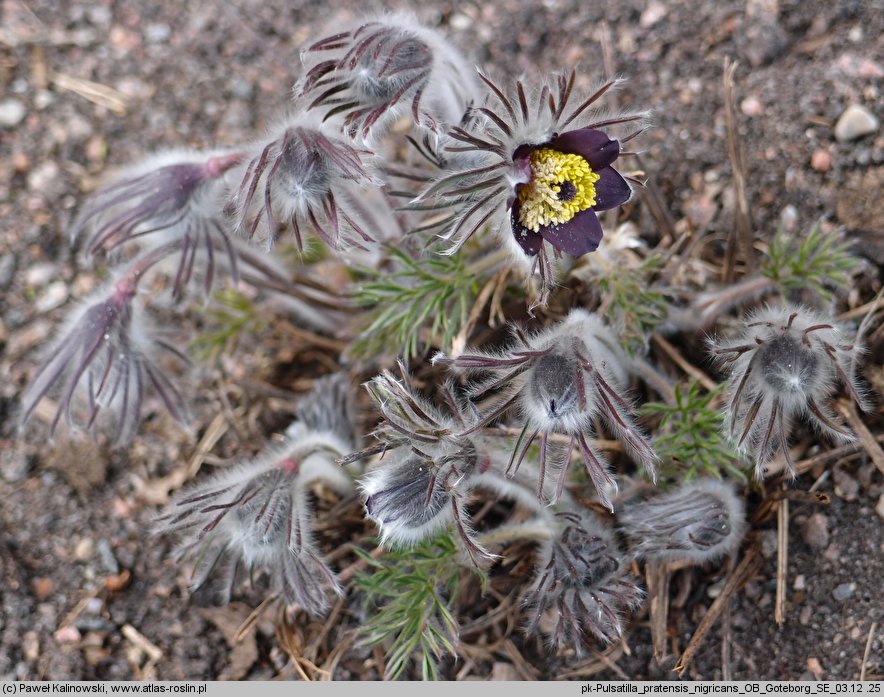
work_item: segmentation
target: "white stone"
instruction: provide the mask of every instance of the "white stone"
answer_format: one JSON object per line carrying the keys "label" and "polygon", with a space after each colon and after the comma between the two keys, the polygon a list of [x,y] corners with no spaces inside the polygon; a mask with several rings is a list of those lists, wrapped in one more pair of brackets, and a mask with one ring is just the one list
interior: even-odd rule
{"label": "white stone", "polygon": [[0,127],[10,128],[18,125],[25,117],[27,112],[25,106],[21,101],[14,99],[5,99],[0,102]]}
{"label": "white stone", "polygon": [[867,109],[860,105],[850,105],[842,114],[835,125],[834,132],[835,138],[840,142],[848,142],[877,131],[880,124],[879,120]]}

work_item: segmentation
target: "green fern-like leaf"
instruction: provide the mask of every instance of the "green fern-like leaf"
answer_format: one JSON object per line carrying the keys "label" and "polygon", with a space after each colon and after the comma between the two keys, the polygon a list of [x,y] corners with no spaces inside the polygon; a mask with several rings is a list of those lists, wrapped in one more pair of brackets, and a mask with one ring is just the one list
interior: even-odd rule
{"label": "green fern-like leaf", "polygon": [[267,321],[259,315],[250,298],[233,289],[224,289],[213,294],[213,304],[205,311],[206,327],[191,344],[190,349],[196,359],[203,362],[215,362],[222,353],[232,351],[242,335],[257,335],[264,327]]}
{"label": "green fern-like leaf", "polygon": [[720,477],[724,471],[735,477],[745,480],[746,476],[740,468],[743,464],[740,457],[728,444],[723,434],[724,417],[722,411],[713,405],[726,387],[721,385],[704,394],[698,381],[693,380],[687,385],[675,386],[675,404],[649,403],[638,410],[639,415],[660,418],[659,434],[654,443],[656,451],[670,471],[662,474],[689,480],[702,472],[712,476]]}
{"label": "green fern-like leaf", "polygon": [[451,599],[455,597],[463,575],[467,572],[461,562],[461,553],[450,534],[446,533],[410,549],[386,551],[378,560],[359,550],[359,555],[369,567],[368,571],[357,573],[355,584],[365,595],[365,603],[371,618],[361,633],[368,645],[387,645],[386,678],[395,679],[402,675],[412,658],[419,664],[422,680],[434,680],[438,678],[437,662],[444,656],[453,654],[458,640],[458,624],[450,608]]}
{"label": "green fern-like leaf", "polygon": [[843,290],[849,283],[850,271],[856,268],[859,260],[848,251],[850,244],[839,241],[837,237],[823,233],[821,225],[817,223],[806,235],[798,239],[780,230],[772,239],[762,266],[762,274],[774,282],[783,291],[801,290],[810,287],[825,300],[830,300],[834,291]]}
{"label": "green fern-like leaf", "polygon": [[447,348],[465,323],[479,290],[480,279],[470,274],[459,256],[446,256],[431,252],[426,256],[414,258],[403,250],[394,248],[389,251],[394,268],[392,272],[373,272],[369,280],[359,285],[355,297],[357,304],[370,309],[367,323],[355,344],[354,351],[357,355],[374,355],[392,350],[410,358],[416,356],[429,342]]}
{"label": "green fern-like leaf", "polygon": [[642,350],[646,345],[649,337],[666,318],[668,314],[668,304],[664,295],[649,284],[648,279],[660,269],[661,259],[656,256],[647,258],[637,269],[624,268],[600,277],[595,282],[602,299],[603,313],[610,317],[611,323],[620,328],[622,342],[625,349],[633,354]]}

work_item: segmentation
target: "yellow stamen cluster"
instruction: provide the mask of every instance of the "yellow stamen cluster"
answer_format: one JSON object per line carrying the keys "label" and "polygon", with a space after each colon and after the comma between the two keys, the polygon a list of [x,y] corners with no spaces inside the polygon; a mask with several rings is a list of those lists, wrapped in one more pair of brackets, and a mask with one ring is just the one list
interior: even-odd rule
{"label": "yellow stamen cluster", "polygon": [[532,176],[529,182],[520,187],[518,194],[519,204],[519,222],[526,228],[537,233],[543,227],[569,222],[577,213],[596,205],[595,183],[600,176],[592,171],[587,161],[579,155],[562,153],[549,148],[539,148],[530,154]]}

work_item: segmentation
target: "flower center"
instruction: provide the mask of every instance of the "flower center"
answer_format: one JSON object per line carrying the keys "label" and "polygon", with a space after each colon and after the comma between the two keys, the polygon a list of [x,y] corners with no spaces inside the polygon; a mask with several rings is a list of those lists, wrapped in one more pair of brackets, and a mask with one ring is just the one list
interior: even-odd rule
{"label": "flower center", "polygon": [[540,148],[532,152],[529,159],[532,173],[530,181],[519,188],[519,222],[528,229],[538,233],[541,228],[568,222],[578,213],[596,205],[595,183],[599,178],[583,157],[575,154],[565,154],[549,148]]}

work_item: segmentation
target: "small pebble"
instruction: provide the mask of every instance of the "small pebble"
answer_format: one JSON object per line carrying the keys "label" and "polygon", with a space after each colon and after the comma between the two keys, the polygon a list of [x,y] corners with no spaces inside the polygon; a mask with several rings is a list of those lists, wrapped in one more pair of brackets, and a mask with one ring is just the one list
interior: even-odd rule
{"label": "small pebble", "polygon": [[39,600],[45,600],[50,596],[54,589],[54,584],[51,578],[45,577],[35,577],[32,582],[32,587],[35,597]]}
{"label": "small pebble", "polygon": [[81,635],[75,626],[66,626],[56,631],[53,636],[56,641],[60,643],[70,643],[79,641],[81,639]]}
{"label": "small pebble", "polygon": [[653,26],[666,16],[667,12],[667,6],[657,0],[650,0],[646,8],[642,13],[639,20],[640,27],[649,28]]}
{"label": "small pebble", "polygon": [[62,281],[57,281],[50,284],[37,299],[35,303],[35,310],[39,313],[45,313],[62,305],[68,296],[68,287],[66,283]]}
{"label": "small pebble", "polygon": [[149,43],[165,43],[171,35],[171,30],[169,26],[165,24],[158,24],[150,24],[146,27],[145,36]]}
{"label": "small pebble", "polygon": [[104,570],[111,574],[118,574],[120,571],[119,565],[110,544],[107,540],[100,540],[96,546],[101,564]]}
{"label": "small pebble", "polygon": [[796,206],[789,204],[782,209],[780,216],[780,223],[786,232],[794,232],[797,226],[798,218],[798,212]]}
{"label": "small pebble", "polygon": [[50,282],[57,273],[57,269],[56,265],[46,262],[32,265],[25,271],[24,278],[26,285],[33,287],[41,287]]}
{"label": "small pebble", "polygon": [[749,117],[756,117],[761,115],[764,110],[763,105],[757,97],[753,96],[749,96],[741,101],[740,107],[742,112]]}
{"label": "small pebble", "polygon": [[848,142],[859,138],[877,131],[880,124],[878,118],[862,105],[850,105],[842,114],[835,125],[834,132],[835,138],[840,142]]}
{"label": "small pebble", "polygon": [[54,161],[48,160],[35,167],[27,176],[27,183],[29,191],[40,192],[46,192],[55,180],[59,177],[60,173],[59,167]]}
{"label": "small pebble", "polygon": [[832,160],[831,154],[825,149],[816,149],[812,155],[810,163],[812,169],[818,172],[827,172],[831,168]]}
{"label": "small pebble", "polygon": [[845,583],[840,584],[833,590],[832,594],[836,601],[842,602],[852,597],[856,590],[857,584],[853,582]]}
{"label": "small pebble", "polygon": [[808,605],[803,607],[802,608],[799,615],[799,623],[805,626],[809,624],[813,613],[812,607]]}
{"label": "small pebble", "polygon": [[16,126],[25,118],[27,111],[25,106],[21,101],[14,99],[5,99],[0,102],[0,127],[11,128]]}
{"label": "small pebble", "polygon": [[884,520],[884,492],[879,497],[876,507],[876,513]]}
{"label": "small pebble", "polygon": [[21,450],[7,445],[8,446],[0,448],[0,478],[8,482],[16,482],[24,479],[27,474],[29,467],[28,459]]}
{"label": "small pebble", "polygon": [[249,82],[240,78],[234,78],[231,88],[231,92],[236,98],[246,102],[251,101],[254,95],[254,90],[253,85]]}
{"label": "small pebble", "polygon": [[815,549],[824,549],[829,545],[828,517],[820,513],[813,513],[804,524],[802,531],[802,538],[807,545]]}
{"label": "small pebble", "polygon": [[40,652],[39,636],[37,632],[32,630],[25,633],[22,639],[22,650],[25,657],[28,661],[33,662],[39,658]]}
{"label": "small pebble", "polygon": [[813,657],[809,657],[807,660],[807,669],[811,672],[815,679],[820,680],[823,676],[823,670],[822,666],[820,662],[817,658]]}
{"label": "small pebble", "polygon": [[833,472],[833,476],[835,483],[835,493],[841,498],[847,501],[856,501],[859,495],[859,482],[845,471],[837,468]]}
{"label": "small pebble", "polygon": [[8,287],[12,281],[15,271],[16,260],[14,254],[0,256],[0,289],[4,289]]}
{"label": "small pebble", "polygon": [[463,31],[470,28],[474,22],[468,15],[458,12],[450,16],[449,23],[450,28],[455,31]]}
{"label": "small pebble", "polygon": [[806,579],[804,575],[797,575],[794,580],[793,585],[794,590],[799,591],[805,590],[807,586],[806,585]]}
{"label": "small pebble", "polygon": [[94,553],[95,547],[93,541],[88,538],[81,538],[77,543],[74,550],[75,559],[81,562],[85,562],[90,560]]}

